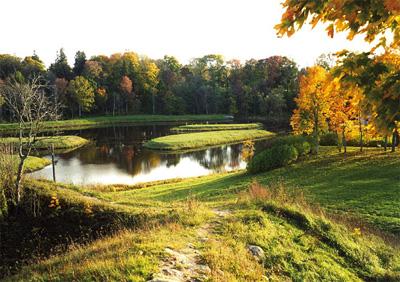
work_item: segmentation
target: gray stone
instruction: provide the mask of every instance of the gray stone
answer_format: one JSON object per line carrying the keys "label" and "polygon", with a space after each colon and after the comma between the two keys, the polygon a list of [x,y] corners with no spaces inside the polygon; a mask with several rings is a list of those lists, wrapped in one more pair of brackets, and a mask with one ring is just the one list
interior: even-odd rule
{"label": "gray stone", "polygon": [[258,246],[254,245],[248,245],[247,247],[251,254],[259,261],[263,261],[265,258],[265,254],[262,248]]}

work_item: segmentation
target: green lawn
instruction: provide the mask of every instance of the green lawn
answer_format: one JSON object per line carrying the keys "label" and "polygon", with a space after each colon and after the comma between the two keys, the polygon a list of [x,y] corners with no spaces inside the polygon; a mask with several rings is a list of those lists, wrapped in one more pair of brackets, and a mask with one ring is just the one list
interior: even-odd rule
{"label": "green lawn", "polygon": [[200,124],[184,125],[172,128],[171,130],[177,132],[193,132],[210,131],[229,130],[233,130],[254,129],[262,129],[263,125],[259,123],[249,123],[245,124]]}
{"label": "green lawn", "polygon": [[276,134],[263,130],[226,130],[222,131],[205,132],[195,133],[191,133],[171,135],[153,139],[145,143],[144,147],[155,150],[172,151],[176,151],[191,150],[206,147],[227,144],[239,143],[246,140],[259,140],[273,137]]}
{"label": "green lawn", "polygon": [[[225,121],[231,119],[225,115],[128,115],[124,116],[100,116],[66,120],[52,121],[45,122],[45,129],[63,129],[86,128],[94,127],[111,125],[116,124],[133,124],[137,123],[139,124],[157,122],[168,122],[201,121]],[[0,131],[12,131],[18,129],[18,124],[14,123],[4,123],[0,125]]]}
{"label": "green lawn", "polygon": [[[49,150],[53,144],[56,150],[63,149],[79,148],[85,145],[89,142],[88,140],[78,136],[50,136],[46,137],[38,137],[36,142],[34,145],[35,149],[42,150]],[[19,139],[15,137],[7,137],[3,138],[0,138],[0,144],[18,144]],[[23,142],[26,142],[26,139],[23,139]]]}

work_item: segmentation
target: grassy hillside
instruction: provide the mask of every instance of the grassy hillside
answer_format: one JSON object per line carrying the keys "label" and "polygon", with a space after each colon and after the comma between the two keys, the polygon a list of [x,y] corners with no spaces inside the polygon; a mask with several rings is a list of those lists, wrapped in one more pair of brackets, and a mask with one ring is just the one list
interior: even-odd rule
{"label": "grassy hillside", "polygon": [[[347,157],[337,153],[335,148],[322,147],[320,157],[310,157],[288,167],[252,176],[242,172],[219,174],[146,186],[102,186],[80,187],[59,184],[57,188],[49,182],[32,181],[28,186],[45,186],[61,198],[67,193],[71,202],[90,201],[94,218],[101,219],[105,215],[96,215],[105,210],[110,210],[106,218],[121,209],[128,214],[148,213],[168,215],[169,220],[157,220],[147,226],[145,220],[140,228],[124,230],[86,245],[77,245],[65,253],[24,268],[17,275],[5,280],[60,281],[70,280],[81,281],[98,280],[143,281],[159,276],[166,268],[188,277],[206,277],[212,281],[262,281],[264,275],[274,281],[292,280],[303,281],[365,281],[400,281],[400,254],[398,240],[390,241],[376,235],[375,228],[399,236],[400,220],[398,167],[400,163],[399,153],[385,153],[375,148],[359,154],[356,148],[350,148]],[[248,252],[249,245],[258,246],[263,252],[263,256],[255,257]],[[352,220],[342,220],[337,213],[349,216]],[[369,228],[362,223],[368,222]],[[95,208],[98,204],[104,208]]]}
{"label": "grassy hillside", "polygon": [[247,140],[258,140],[270,138],[276,134],[263,130],[225,130],[223,131],[204,132],[196,133],[191,133],[171,135],[152,139],[144,144],[144,147],[155,150],[172,151],[176,151],[191,150],[210,146],[214,146],[223,144],[238,143]]}
{"label": "grassy hillside", "polygon": [[259,123],[244,123],[242,124],[200,124],[184,125],[172,128],[171,130],[177,132],[194,132],[209,131],[230,130],[256,129],[262,129],[263,125]]}
{"label": "grassy hillside", "polygon": [[[100,116],[66,120],[52,121],[45,122],[45,129],[67,129],[88,128],[101,126],[105,126],[115,124],[130,124],[141,123],[139,124],[154,122],[167,122],[190,121],[222,121],[230,119],[230,118],[224,115],[127,115],[125,116]],[[18,129],[18,124],[14,123],[4,123],[0,125],[0,131],[12,131]]]}

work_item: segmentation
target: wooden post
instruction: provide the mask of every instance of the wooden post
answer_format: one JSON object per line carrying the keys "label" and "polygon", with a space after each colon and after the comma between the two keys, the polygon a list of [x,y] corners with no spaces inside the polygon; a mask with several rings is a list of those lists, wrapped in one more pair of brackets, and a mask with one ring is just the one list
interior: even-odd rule
{"label": "wooden post", "polygon": [[51,147],[52,163],[53,180],[55,182],[56,182],[55,167],[55,159],[54,148],[54,144],[52,144]]}

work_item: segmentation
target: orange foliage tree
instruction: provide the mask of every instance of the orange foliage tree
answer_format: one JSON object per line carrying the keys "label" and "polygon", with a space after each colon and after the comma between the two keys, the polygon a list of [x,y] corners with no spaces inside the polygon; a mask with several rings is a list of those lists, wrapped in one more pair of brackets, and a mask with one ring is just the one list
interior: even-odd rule
{"label": "orange foliage tree", "polygon": [[300,77],[300,89],[298,97],[295,99],[297,106],[291,118],[291,125],[296,135],[304,133],[312,134],[314,139],[314,146],[313,150],[317,155],[318,151],[319,137],[322,132],[326,131],[328,127],[327,120],[329,113],[329,91],[326,90],[328,73],[325,69],[319,66],[314,66],[306,69],[306,74]]}

